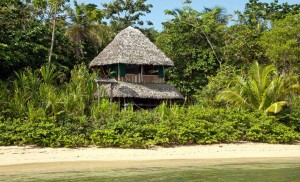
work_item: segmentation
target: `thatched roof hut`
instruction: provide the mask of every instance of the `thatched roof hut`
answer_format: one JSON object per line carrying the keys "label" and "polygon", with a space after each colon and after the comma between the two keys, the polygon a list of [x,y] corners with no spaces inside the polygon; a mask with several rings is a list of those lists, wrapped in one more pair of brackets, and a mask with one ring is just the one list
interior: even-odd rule
{"label": "thatched roof hut", "polygon": [[[170,99],[174,100],[178,99],[179,100],[183,99],[183,96],[179,93],[175,87],[165,84],[138,84],[122,82],[118,82],[120,83],[114,85],[112,93],[113,94],[113,98],[133,98],[154,99],[158,99],[156,100],[163,99]],[[110,96],[111,90],[110,85],[106,84],[103,87],[107,95]]]}
{"label": "thatched roof hut", "polygon": [[89,67],[92,68],[99,66],[117,64],[124,64],[145,65],[154,65],[173,66],[174,64],[171,60],[140,31],[132,27],[128,27],[120,32],[108,46],[90,63]]}
{"label": "thatched roof hut", "polygon": [[165,83],[164,76],[164,66],[172,66],[175,64],[140,31],[131,27],[128,27],[120,32],[108,46],[90,63],[89,68],[95,68],[100,67],[101,78],[95,80],[98,85],[98,90],[97,94],[99,99],[102,94],[100,94],[100,88],[103,88],[105,95],[109,96],[112,101],[117,101],[124,104],[130,102],[135,103],[135,105],[150,107],[155,107],[163,101],[182,100],[183,96],[178,92],[176,88]]}

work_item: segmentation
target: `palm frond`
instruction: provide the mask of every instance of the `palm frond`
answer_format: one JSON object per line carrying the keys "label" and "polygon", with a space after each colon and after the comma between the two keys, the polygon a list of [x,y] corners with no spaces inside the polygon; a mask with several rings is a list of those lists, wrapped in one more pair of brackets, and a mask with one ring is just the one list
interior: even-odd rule
{"label": "palm frond", "polygon": [[286,101],[282,101],[274,103],[265,110],[265,112],[270,112],[275,113],[275,114],[280,112],[287,103]]}
{"label": "palm frond", "polygon": [[261,80],[261,88],[265,89],[267,87],[268,83],[271,78],[271,73],[273,73],[277,74],[277,70],[275,66],[271,65],[269,65],[265,67],[264,68],[262,72],[260,80]]}
{"label": "palm frond", "polygon": [[261,97],[261,101],[259,106],[259,110],[265,110],[266,108],[266,107],[270,106],[270,105],[275,99],[273,98],[277,95],[276,92],[277,90],[275,86],[276,84],[273,83],[276,81],[272,80],[266,87],[263,91]]}
{"label": "palm frond", "polygon": [[245,100],[241,94],[231,89],[227,89],[227,90],[221,92],[217,95],[217,99],[222,100],[224,100],[236,106],[242,107],[244,108],[246,104],[247,106],[247,101]]}
{"label": "palm frond", "polygon": [[261,84],[260,85],[261,72],[261,68],[258,62],[254,62],[251,66],[249,71],[248,76],[249,77],[253,79],[258,81],[260,86]]}
{"label": "palm frond", "polygon": [[286,95],[291,94],[300,93],[300,84],[294,84],[290,86],[285,90],[284,94],[285,93]]}
{"label": "palm frond", "polygon": [[249,97],[251,101],[256,108],[258,108],[261,101],[261,89],[259,84],[256,80],[252,79],[250,79],[247,83],[247,87],[244,88],[244,90],[247,90],[247,94]]}
{"label": "palm frond", "polygon": [[218,98],[240,107],[243,107],[254,110],[264,110],[267,112],[271,112],[276,113],[281,111],[284,105],[286,105],[287,101],[289,97],[300,93],[300,85],[298,82],[298,76],[290,74],[288,75],[279,75],[277,69],[272,65],[270,65],[263,67],[258,64],[256,61],[251,67],[246,78],[244,78],[241,76],[237,76],[225,90],[218,95]]}

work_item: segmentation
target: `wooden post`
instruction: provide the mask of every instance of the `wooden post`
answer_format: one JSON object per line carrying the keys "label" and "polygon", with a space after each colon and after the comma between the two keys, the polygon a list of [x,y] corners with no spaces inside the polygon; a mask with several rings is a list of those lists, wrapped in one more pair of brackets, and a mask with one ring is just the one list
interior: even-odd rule
{"label": "wooden post", "polygon": [[110,114],[112,111],[112,106],[113,92],[113,83],[110,83]]}
{"label": "wooden post", "polygon": [[118,81],[120,81],[120,63],[118,63]]}
{"label": "wooden post", "polygon": [[97,85],[97,90],[98,94],[97,92],[98,100],[98,105],[100,102],[100,87],[98,82]]}
{"label": "wooden post", "polygon": [[110,96],[109,94],[110,100],[110,112],[112,112],[112,108],[113,94],[113,90],[114,84],[119,83],[114,79],[109,79],[101,78],[97,78],[99,79],[95,79],[96,84],[97,82],[97,86],[98,92],[97,90],[98,96],[98,104],[100,101],[100,86],[103,84],[110,84]]}
{"label": "wooden post", "polygon": [[143,77],[144,68],[142,64],[141,66],[141,82],[144,82]]}
{"label": "wooden post", "polygon": [[163,66],[163,83],[165,83],[165,78],[164,65]]}

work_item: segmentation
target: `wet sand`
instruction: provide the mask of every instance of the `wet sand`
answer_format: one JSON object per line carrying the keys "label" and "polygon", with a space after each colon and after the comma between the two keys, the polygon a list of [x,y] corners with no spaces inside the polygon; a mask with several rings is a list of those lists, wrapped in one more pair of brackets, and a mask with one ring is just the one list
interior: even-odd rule
{"label": "wet sand", "polygon": [[222,165],[239,164],[274,164],[278,163],[300,164],[300,158],[228,158],[226,159],[198,159],[192,160],[188,159],[176,160],[158,160],[136,161],[83,161],[59,162],[37,163],[16,164],[12,165],[6,165],[0,166],[0,176],[3,175],[25,174],[28,173],[33,174],[73,172],[102,171],[122,170],[127,169],[134,169],[136,170],[148,168],[180,168],[201,167],[205,167]]}

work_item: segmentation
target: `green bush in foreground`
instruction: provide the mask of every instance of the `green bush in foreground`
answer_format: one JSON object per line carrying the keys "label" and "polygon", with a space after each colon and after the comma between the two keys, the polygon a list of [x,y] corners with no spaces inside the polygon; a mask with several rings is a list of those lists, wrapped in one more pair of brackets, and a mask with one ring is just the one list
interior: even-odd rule
{"label": "green bush in foreground", "polygon": [[0,145],[19,145],[30,144],[39,146],[62,147],[77,147],[86,146],[91,144],[102,147],[143,148],[147,148],[156,145],[168,146],[175,145],[225,143],[240,141],[248,141],[274,143],[292,143],[300,138],[299,133],[280,122],[273,116],[268,116],[262,113],[256,112],[249,113],[241,111],[218,109],[207,109],[194,106],[187,108],[176,106],[169,108],[164,108],[160,107],[152,111],[145,110],[135,111],[130,110],[126,111],[117,112],[113,115],[102,115],[102,118],[93,120],[93,117],[87,117],[79,118],[71,115],[59,116],[54,116],[46,118],[38,118],[34,121],[23,119],[0,118]]}
{"label": "green bush in foreground", "polygon": [[224,143],[240,141],[249,141],[275,143],[282,143],[293,142],[300,138],[299,133],[281,123],[273,116],[268,116],[262,113],[249,113],[241,111],[218,109],[205,109],[197,107],[182,108],[177,106],[165,110],[164,112],[156,110],[154,111],[145,111],[131,112],[125,111],[121,112],[116,120],[103,124],[101,128],[95,130],[91,136],[92,144],[103,147],[140,147],[145,148],[154,145],[161,145],[166,146],[175,145],[198,144]]}
{"label": "green bush in foreground", "polygon": [[80,128],[77,128],[78,124],[74,124],[62,125],[56,123],[53,117],[47,119],[45,118],[34,122],[18,119],[11,120],[1,121],[0,126],[1,133],[0,138],[0,145],[34,145],[46,147],[74,147],[87,146],[89,143],[88,139],[84,133]]}
{"label": "green bush in foreground", "polygon": [[248,112],[229,109],[207,109],[194,106],[187,108],[176,106],[170,108],[164,107],[160,107],[152,111],[145,110],[135,111],[130,110],[118,112],[112,115],[103,115],[94,121],[92,117],[85,116],[80,118],[71,115],[55,116],[44,118],[37,118],[34,122],[24,118],[13,119],[0,117],[0,145],[21,145],[30,144],[39,146],[62,147],[77,147],[86,146],[91,144],[102,147],[143,148],[148,148],[154,145],[168,146],[175,145],[225,143],[240,141],[248,141],[274,143],[291,143],[300,139],[299,133],[292,128],[280,122],[273,116],[268,116],[262,113],[256,112]]}

